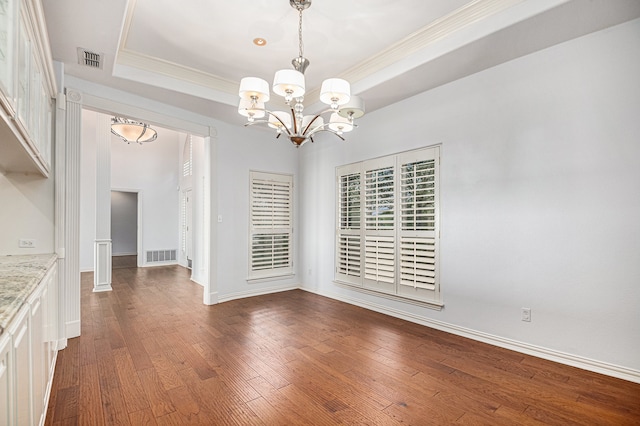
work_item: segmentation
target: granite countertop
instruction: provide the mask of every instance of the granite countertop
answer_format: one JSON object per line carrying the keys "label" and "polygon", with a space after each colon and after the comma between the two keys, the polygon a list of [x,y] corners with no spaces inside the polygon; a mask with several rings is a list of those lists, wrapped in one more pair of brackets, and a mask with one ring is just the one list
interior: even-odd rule
{"label": "granite countertop", "polygon": [[0,256],[0,334],[2,334],[13,318],[18,312],[33,291],[44,277],[47,271],[55,262],[57,258],[57,254],[38,254],[36,255],[22,255]]}

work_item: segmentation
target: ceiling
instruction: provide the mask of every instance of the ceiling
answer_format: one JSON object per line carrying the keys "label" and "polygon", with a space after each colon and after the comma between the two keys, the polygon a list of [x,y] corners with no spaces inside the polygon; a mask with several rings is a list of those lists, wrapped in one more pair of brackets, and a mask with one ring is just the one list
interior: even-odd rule
{"label": "ceiling", "polygon": [[[385,0],[316,0],[303,14],[304,55],[311,63],[305,74],[307,90],[305,105],[317,108],[319,86],[326,77],[341,77],[351,82],[352,92],[365,100],[368,112],[493,66],[579,36],[640,17],[640,0],[404,0],[400,2]],[[275,71],[290,67],[290,62],[298,53],[298,13],[284,0],[220,1],[214,0],[42,0],[54,60],[63,62],[66,75],[128,92],[239,125],[244,119],[237,114],[239,80],[246,76],[260,77],[271,83]],[[101,54],[102,69],[92,68],[78,64],[78,47]],[[257,36],[267,40],[262,48],[252,43]]]}

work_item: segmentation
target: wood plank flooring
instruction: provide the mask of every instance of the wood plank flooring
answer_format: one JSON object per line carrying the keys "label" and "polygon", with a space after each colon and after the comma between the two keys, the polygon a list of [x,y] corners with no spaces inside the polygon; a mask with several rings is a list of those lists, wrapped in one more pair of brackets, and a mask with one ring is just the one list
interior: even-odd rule
{"label": "wood plank flooring", "polygon": [[82,275],[82,337],[69,340],[68,347],[59,353],[46,425],[170,425],[193,424],[222,425],[330,425],[335,424],[400,425],[429,425],[452,424],[496,425],[550,424],[555,425],[640,425],[640,385],[557,364],[438,331],[298,290],[232,301],[209,307],[202,304],[202,288],[188,280],[188,270],[174,266],[139,269],[135,268],[113,270],[113,292],[92,293],[92,274]]}

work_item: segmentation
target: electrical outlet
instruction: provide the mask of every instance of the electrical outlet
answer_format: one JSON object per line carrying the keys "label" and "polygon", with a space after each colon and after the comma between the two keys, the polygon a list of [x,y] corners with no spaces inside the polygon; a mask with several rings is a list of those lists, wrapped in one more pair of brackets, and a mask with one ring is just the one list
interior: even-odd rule
{"label": "electrical outlet", "polygon": [[19,242],[19,247],[22,248],[35,248],[36,246],[36,240],[34,239],[20,239]]}
{"label": "electrical outlet", "polygon": [[531,322],[531,309],[529,308],[524,308],[523,306],[521,313],[521,320],[527,322]]}

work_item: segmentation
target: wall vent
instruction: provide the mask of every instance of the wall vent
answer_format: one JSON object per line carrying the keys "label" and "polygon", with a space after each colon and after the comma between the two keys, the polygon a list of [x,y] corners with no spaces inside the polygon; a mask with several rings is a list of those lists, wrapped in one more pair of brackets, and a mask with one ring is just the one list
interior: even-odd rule
{"label": "wall vent", "polygon": [[160,250],[146,251],[146,263],[164,262],[175,261],[177,260],[176,254],[177,250],[173,249],[171,250]]}
{"label": "wall vent", "polygon": [[102,69],[103,65],[101,59],[102,55],[82,48],[77,48],[78,56],[78,63],[85,66],[98,69]]}

